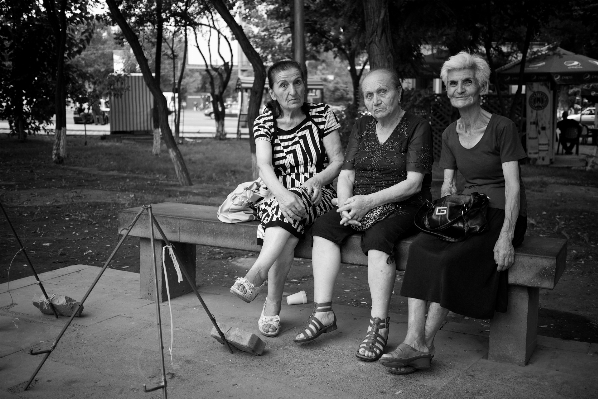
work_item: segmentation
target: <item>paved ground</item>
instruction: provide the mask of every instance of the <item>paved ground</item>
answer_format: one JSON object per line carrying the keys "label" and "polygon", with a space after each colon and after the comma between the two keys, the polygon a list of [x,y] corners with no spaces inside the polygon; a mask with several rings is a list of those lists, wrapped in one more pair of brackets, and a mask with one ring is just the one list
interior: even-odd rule
{"label": "paved ground", "polygon": [[[202,111],[187,111],[183,117],[180,127],[181,132],[179,137],[188,138],[202,138],[213,137],[216,131],[215,122],[208,117],[204,116]],[[67,111],[67,135],[84,135],[95,136],[110,135],[110,124],[101,125],[91,124],[74,124],[72,116],[73,111],[69,108]],[[225,130],[230,138],[236,137],[238,117],[225,117]],[[0,133],[10,133],[9,124],[7,120],[0,120]],[[248,128],[241,128],[242,138],[248,137]],[[174,134],[174,124],[172,116],[169,119],[169,123]],[[53,132],[53,123],[46,127],[46,128]]]}
{"label": "paved ground", "polygon": [[[167,372],[168,394],[171,398],[391,398],[465,398],[469,397],[510,398],[595,398],[598,391],[598,345],[543,337],[539,337],[539,346],[526,367],[487,361],[487,331],[480,330],[479,323],[448,322],[437,335],[437,354],[431,370],[406,376],[393,376],[377,363],[362,363],[353,355],[364,334],[369,313],[367,309],[335,305],[339,329],[307,345],[298,346],[291,341],[311,312],[312,304],[283,306],[283,333],[277,338],[265,338],[266,350],[263,356],[256,357],[243,352],[230,353],[210,336],[211,324],[194,294],[172,300],[174,341],[172,361],[168,354],[170,343],[170,319],[167,303],[161,306]],[[0,285],[0,398],[161,398],[161,392],[143,393],[143,383],[151,387],[159,382],[160,376],[155,304],[139,298],[139,274],[107,269],[84,305],[83,317],[76,318],[40,371],[32,387],[26,393],[21,390],[44,357],[28,355],[29,348],[50,346],[69,319],[43,315],[32,304],[32,298],[41,292],[31,277]],[[263,302],[263,294],[249,305],[231,296],[225,287],[202,286],[200,293],[219,323],[232,324],[257,334],[256,322]],[[68,295],[76,299],[81,299],[100,271],[98,267],[75,265],[40,275],[48,293]],[[399,343],[406,330],[406,317],[391,314],[390,350]]]}

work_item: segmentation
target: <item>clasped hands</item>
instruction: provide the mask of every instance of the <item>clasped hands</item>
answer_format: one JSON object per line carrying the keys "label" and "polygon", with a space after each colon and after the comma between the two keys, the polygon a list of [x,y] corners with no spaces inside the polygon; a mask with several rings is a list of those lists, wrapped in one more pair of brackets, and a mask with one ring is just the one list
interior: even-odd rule
{"label": "clasped hands", "polygon": [[[280,210],[287,219],[292,220],[301,220],[307,216],[307,211],[300,197],[288,190],[285,190],[285,192],[277,198]],[[321,182],[316,177],[312,177],[305,182],[302,186],[310,197],[313,205],[318,205],[322,198]]]}
{"label": "clasped hands", "polygon": [[355,195],[345,200],[342,204],[338,204],[339,206],[337,210],[341,215],[341,219],[340,224],[346,226],[354,225],[361,226],[360,222],[364,215],[374,207],[371,198],[366,195]]}

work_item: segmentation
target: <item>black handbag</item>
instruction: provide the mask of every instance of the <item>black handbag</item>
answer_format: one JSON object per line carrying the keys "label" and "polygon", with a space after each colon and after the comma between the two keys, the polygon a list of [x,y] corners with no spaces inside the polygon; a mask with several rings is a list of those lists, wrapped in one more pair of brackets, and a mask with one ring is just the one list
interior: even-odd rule
{"label": "black handbag", "polygon": [[446,241],[453,242],[463,241],[470,235],[484,232],[487,227],[487,212],[489,201],[489,197],[484,194],[475,192],[468,195],[448,195],[432,202],[428,201],[420,208],[416,214],[414,221],[415,225],[424,232],[435,236]]}

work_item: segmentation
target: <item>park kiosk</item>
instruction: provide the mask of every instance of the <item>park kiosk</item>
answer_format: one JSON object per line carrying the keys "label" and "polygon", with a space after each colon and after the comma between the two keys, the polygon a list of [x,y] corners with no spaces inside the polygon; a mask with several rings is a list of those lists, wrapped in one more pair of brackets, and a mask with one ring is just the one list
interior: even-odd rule
{"label": "park kiosk", "polygon": [[[578,85],[594,83],[598,83],[598,61],[585,56],[576,54],[555,46],[544,48],[542,53],[532,57],[526,61],[524,71],[526,109],[526,136],[527,154],[532,162],[541,165],[549,165],[554,161],[555,153],[556,133],[557,85]],[[502,82],[513,85],[518,84],[521,60],[502,66],[497,71],[502,78]]]}
{"label": "park kiosk", "polygon": [[123,94],[110,96],[110,134],[126,133],[131,134],[151,134],[153,129],[152,114],[153,100],[153,96],[146,84],[141,73],[132,73],[119,77],[118,84],[121,86],[119,91]]}

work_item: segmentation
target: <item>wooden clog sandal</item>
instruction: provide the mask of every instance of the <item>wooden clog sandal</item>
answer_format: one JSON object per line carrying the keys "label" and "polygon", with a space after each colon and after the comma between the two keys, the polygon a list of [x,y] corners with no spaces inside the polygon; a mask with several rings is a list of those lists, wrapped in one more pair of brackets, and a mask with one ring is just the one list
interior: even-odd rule
{"label": "wooden clog sandal", "polygon": [[[401,366],[393,367],[385,366],[388,367],[388,371],[390,374],[397,375],[405,375],[413,373],[417,371],[422,370],[421,368],[417,368],[410,365],[405,365],[407,366]],[[433,344],[430,348],[430,352],[431,356],[430,360],[430,364],[434,357],[435,353],[435,348]],[[384,365],[382,359],[380,362]]]}
{"label": "wooden clog sandal", "polygon": [[325,303],[314,303],[314,309],[308,321],[307,327],[295,337],[294,342],[299,343],[303,343],[315,340],[318,337],[322,334],[334,331],[337,329],[336,320],[336,315],[334,315],[334,320],[330,325],[326,326],[314,315],[318,312],[327,312],[332,311],[331,302],[327,302]]}
{"label": "wooden clog sandal", "polygon": [[248,280],[243,277],[241,278],[237,278],[235,282],[230,289],[231,294],[232,293],[246,302],[249,303],[254,300],[264,286],[266,282],[264,282],[261,286],[257,287]]}
{"label": "wooden clog sandal", "polygon": [[[390,316],[383,320],[377,317],[371,317],[369,327],[370,331],[367,333],[365,338],[360,345],[356,353],[356,357],[362,361],[369,362],[377,361],[382,355],[387,342],[389,329],[389,324]],[[361,349],[374,353],[374,356],[367,356],[363,355],[359,352]],[[382,336],[379,332],[380,329],[386,329],[386,337]]]}
{"label": "wooden clog sandal", "polygon": [[408,366],[418,369],[426,369],[430,368],[431,360],[434,355],[430,352],[425,353],[417,350],[405,343],[401,343],[396,350],[383,356],[380,362],[383,366],[394,368]]}

